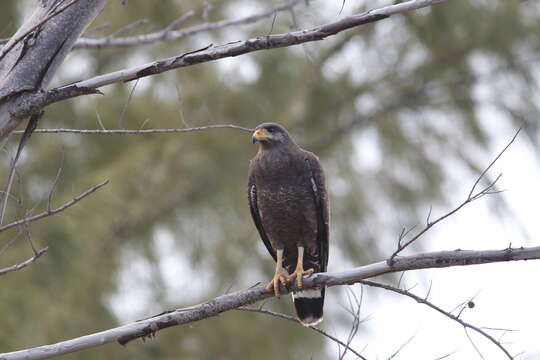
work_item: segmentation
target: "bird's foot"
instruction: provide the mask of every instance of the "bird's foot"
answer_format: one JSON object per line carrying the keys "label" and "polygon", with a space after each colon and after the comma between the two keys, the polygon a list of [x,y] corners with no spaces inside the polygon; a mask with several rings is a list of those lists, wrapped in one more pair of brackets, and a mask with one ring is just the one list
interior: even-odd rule
{"label": "bird's foot", "polygon": [[283,268],[276,269],[276,270],[275,274],[272,280],[266,287],[270,292],[273,288],[275,296],[280,296],[280,294],[279,283],[280,283],[284,286],[286,286],[287,280],[285,276],[285,273]]}
{"label": "bird's foot", "polygon": [[297,281],[297,286],[300,290],[302,287],[302,278],[304,275],[308,275],[314,272],[314,269],[312,269],[304,270],[303,267],[297,267],[293,273],[288,276],[287,281],[290,281],[296,279]]}

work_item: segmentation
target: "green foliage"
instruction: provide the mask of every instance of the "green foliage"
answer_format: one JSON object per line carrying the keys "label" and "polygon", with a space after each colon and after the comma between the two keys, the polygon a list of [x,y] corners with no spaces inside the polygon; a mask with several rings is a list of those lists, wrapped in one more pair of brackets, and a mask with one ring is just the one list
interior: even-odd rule
{"label": "green foliage", "polygon": [[[474,172],[485,164],[478,164],[474,155],[490,141],[479,109],[486,104],[477,94],[480,88],[492,89],[492,107],[506,116],[507,123],[520,124],[539,115],[530,99],[536,90],[530,64],[537,61],[539,15],[523,14],[528,5],[519,1],[477,2],[452,2],[402,16],[398,16],[303,47],[273,50],[184,69],[104,89],[105,96],[86,97],[48,107],[40,127],[99,128],[101,123],[107,128],[166,128],[232,123],[252,128],[266,120],[286,124],[302,146],[319,154],[325,167],[332,200],[331,270],[372,261],[390,253],[400,228],[423,218],[430,204],[449,200],[441,188],[451,179],[445,163],[452,162]],[[127,297],[139,287],[152,289],[147,309],[138,309],[136,316],[145,317],[169,308],[200,302],[230,290],[243,289],[271,276],[273,265],[252,225],[245,197],[247,164],[257,149],[250,144],[250,133],[226,129],[184,134],[107,136],[83,135],[33,135],[18,168],[19,179],[15,186],[26,211],[35,207],[35,213],[47,207],[47,197],[63,157],[62,173],[52,201],[55,207],[97,183],[110,178],[110,185],[61,214],[30,225],[31,237],[37,246],[49,245],[49,252],[29,268],[1,277],[0,352],[55,342],[119,325],[126,318],[118,319],[109,301],[123,288],[126,308],[139,300]],[[112,345],[66,357],[85,359],[112,357],[116,359],[181,358],[195,359],[278,358],[286,352],[298,358],[326,358],[324,344],[319,336],[292,323],[259,315],[232,311],[217,318],[160,332],[157,339],[146,344]],[[271,17],[257,24],[144,47],[74,51],[56,80],[58,84],[195,49],[212,41],[216,44],[268,33]],[[107,23],[110,27],[91,36],[101,36],[143,17],[151,21],[137,32],[161,29],[182,13],[195,9],[198,14],[184,26],[199,24],[203,2],[132,1],[126,6],[112,0],[93,26]],[[160,269],[159,230],[169,231],[174,240],[172,250],[189,271],[178,274],[178,284],[201,283],[197,293],[171,293],[166,274]],[[340,8],[317,2],[295,9],[300,26],[334,20]],[[148,262],[146,280],[124,290],[122,271],[133,261],[141,258]],[[32,256],[23,235],[0,256],[0,268]],[[1,2],[0,23],[9,24],[8,19],[23,20],[14,1]],[[209,20],[227,18],[239,1],[216,2]],[[279,13],[274,31],[288,31],[292,22],[289,13]],[[279,311],[292,312],[289,299],[273,300],[267,305]],[[26,213],[10,201],[9,220]],[[19,230],[2,233],[1,246],[17,235]],[[526,130],[532,139],[537,138],[536,125],[527,123]],[[512,82],[511,95],[498,90],[507,80]],[[323,15],[320,7],[331,7],[330,14]],[[12,33],[18,24],[9,25],[7,32]],[[13,136],[10,145],[16,147],[17,137]],[[1,177],[6,178],[6,165]]]}

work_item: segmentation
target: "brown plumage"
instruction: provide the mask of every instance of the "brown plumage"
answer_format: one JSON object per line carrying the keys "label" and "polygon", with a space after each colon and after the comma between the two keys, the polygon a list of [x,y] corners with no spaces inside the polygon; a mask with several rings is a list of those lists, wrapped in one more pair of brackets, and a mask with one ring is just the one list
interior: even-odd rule
{"label": "brown plumage", "polygon": [[[281,125],[273,123],[264,123],[257,127],[252,139],[260,144],[258,153],[250,162],[249,170],[248,193],[249,203],[252,216],[259,233],[266,247],[276,262],[276,272],[272,281],[266,287],[279,295],[279,282],[285,285],[286,281],[296,279],[299,289],[302,285],[302,275],[326,271],[328,260],[329,217],[328,197],[322,168],[316,155],[300,148]],[[295,307],[299,320],[305,325],[312,325],[322,320],[325,288],[295,292],[293,296]],[[283,268],[288,272],[289,276],[284,273]]]}

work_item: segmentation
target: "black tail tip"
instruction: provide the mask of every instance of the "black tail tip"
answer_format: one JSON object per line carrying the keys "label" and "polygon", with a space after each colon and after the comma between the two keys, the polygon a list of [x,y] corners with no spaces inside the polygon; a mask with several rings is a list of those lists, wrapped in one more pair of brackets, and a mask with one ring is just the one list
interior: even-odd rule
{"label": "black tail tip", "polygon": [[312,326],[317,324],[323,320],[323,312],[324,298],[320,297],[321,298],[294,298],[294,304],[295,308],[299,321],[305,326]]}

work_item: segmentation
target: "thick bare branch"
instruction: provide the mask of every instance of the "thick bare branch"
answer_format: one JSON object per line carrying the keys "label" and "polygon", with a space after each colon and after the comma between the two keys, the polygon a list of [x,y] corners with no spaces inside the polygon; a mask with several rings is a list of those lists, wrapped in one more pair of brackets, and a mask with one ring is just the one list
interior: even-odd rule
{"label": "thick bare branch", "polygon": [[194,15],[193,11],[187,13],[177,19],[163,29],[159,31],[151,33],[126,37],[118,37],[118,33],[102,38],[80,38],[73,47],[76,48],[91,48],[114,47],[128,47],[154,43],[166,40],[177,40],[203,32],[221,29],[233,26],[251,24],[259,21],[265,18],[273,16],[275,13],[287,10],[303,2],[305,0],[286,0],[283,4],[263,11],[259,13],[236,19],[205,23],[178,30],[174,30],[179,25]]}
{"label": "thick bare branch", "polygon": [[[348,29],[387,18],[392,15],[421,8],[448,0],[412,0],[406,2],[368,11],[363,13],[346,17],[338,21],[322,25],[309,29],[280,34],[270,35],[242,41],[237,41],[219,46],[210,45],[202,49],[190,52],[169,58],[99,76],[73,84],[67,87],[74,86],[88,88],[97,88],[117,82],[134,80],[139,78],[164,72],[173,69],[244,54],[256,51],[290,46],[320,40]],[[61,93],[61,91],[68,87],[58,89]]]}
{"label": "thick bare branch", "polygon": [[[40,110],[43,106],[39,104],[36,108],[30,98],[39,94],[40,90],[47,86],[58,68],[76,40],[103,7],[107,0],[63,0],[57,1],[43,0],[36,3],[36,11],[21,27],[0,52],[0,140],[4,140],[21,122],[25,118]],[[24,116],[17,116],[23,110]]]}
{"label": "thick bare branch", "polygon": [[54,17],[60,14],[71,6],[81,0],[72,0],[72,1],[61,6],[57,7],[50,13],[45,17],[41,19],[35,24],[24,30],[25,31],[20,32],[10,39],[5,46],[0,49],[0,60],[12,49],[26,37],[36,30],[41,26],[50,20]]}
{"label": "thick bare branch", "polygon": [[96,92],[98,88],[118,82],[126,82],[180,68],[263,50],[285,47],[322,40],[330,36],[355,27],[385,19],[392,15],[418,9],[450,0],[410,0],[405,2],[380,8],[349,16],[335,22],[325,24],[309,29],[264,36],[241,41],[237,41],[218,46],[209,45],[204,48],[153,62],[101,75],[65,86],[43,93],[28,93],[18,99],[11,113],[14,117],[23,118],[28,116],[47,105],[71,98]]}
{"label": "thick bare branch", "polygon": [[[194,306],[175,310],[147,319],[115,328],[58,343],[9,353],[0,354],[0,360],[15,360],[22,359],[29,360],[50,358],[114,342],[125,344],[133,339],[150,336],[162,329],[178,325],[201,320],[218,315],[223,312],[241,307],[273,296],[273,292],[266,290],[263,285],[248,289],[220,296],[204,303]],[[387,273],[430,268],[438,268],[509,261],[540,259],[540,247],[510,248],[500,250],[472,251],[458,250],[427,253],[403,257],[399,256],[394,259],[392,267],[385,261],[375,263],[340,272],[318,273],[305,278],[303,284],[303,289],[310,289],[325,286],[333,286],[358,283],[362,280]],[[285,295],[294,289],[284,289],[280,292]]]}
{"label": "thick bare branch", "polygon": [[0,227],[0,232],[4,231],[17,226],[39,220],[46,217],[51,216],[63,211],[72,206],[84,198],[90,195],[104,186],[110,181],[106,180],[90,188],[84,192],[65,203],[57,208],[53,209],[48,208],[47,210],[34,216],[26,217]]}

